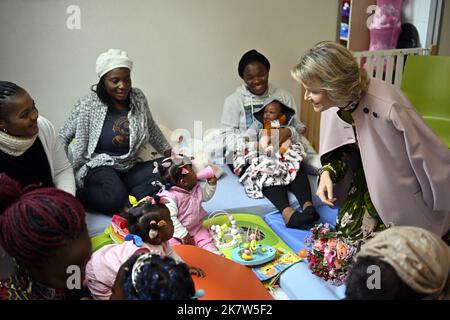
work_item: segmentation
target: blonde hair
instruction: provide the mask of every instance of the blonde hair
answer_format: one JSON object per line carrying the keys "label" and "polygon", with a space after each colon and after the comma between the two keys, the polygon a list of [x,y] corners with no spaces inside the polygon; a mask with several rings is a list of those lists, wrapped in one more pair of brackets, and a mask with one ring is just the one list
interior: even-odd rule
{"label": "blonde hair", "polygon": [[326,92],[330,99],[338,103],[345,103],[358,100],[367,92],[369,81],[367,73],[364,69],[360,68],[356,60],[353,56],[351,52],[341,45],[333,42],[325,41],[317,44],[302,56],[299,64],[292,69],[291,73],[294,79],[311,89]]}

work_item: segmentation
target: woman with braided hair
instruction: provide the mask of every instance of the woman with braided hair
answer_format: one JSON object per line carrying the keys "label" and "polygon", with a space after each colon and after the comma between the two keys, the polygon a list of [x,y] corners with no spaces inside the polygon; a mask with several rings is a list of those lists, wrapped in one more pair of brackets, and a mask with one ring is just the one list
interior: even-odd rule
{"label": "woman with braided hair", "polygon": [[[75,181],[73,171],[62,146],[59,141],[55,130],[51,122],[38,114],[35,102],[25,90],[16,84],[8,81],[0,81],[0,173],[4,173],[16,180],[23,186],[31,184],[39,184],[46,187],[55,187],[75,195]],[[0,245],[0,277],[10,275],[13,264]]]}
{"label": "woman with braided hair", "polygon": [[0,177],[0,244],[16,263],[15,270],[12,276],[7,279],[0,279],[0,300],[47,299],[64,299],[76,294],[67,288],[69,266],[77,266],[81,272],[80,277],[91,254],[91,245],[85,222],[85,215],[83,207],[71,194],[55,188],[37,188],[30,186],[24,188],[16,181],[1,172]]}
{"label": "woman with braided hair", "polygon": [[194,282],[190,274],[189,268],[185,263],[177,261],[169,257],[164,257],[147,252],[143,253],[142,252],[134,255],[127,260],[120,268],[113,286],[112,291],[111,300],[188,300],[197,298],[203,296],[203,290],[195,290]]}
{"label": "woman with braided hair", "polygon": [[45,118],[39,115],[35,102],[26,91],[15,83],[0,80],[0,170],[19,182],[23,186],[39,183],[46,187],[55,187],[75,195],[75,180],[71,165],[66,156],[64,149],[60,143],[52,123]]}

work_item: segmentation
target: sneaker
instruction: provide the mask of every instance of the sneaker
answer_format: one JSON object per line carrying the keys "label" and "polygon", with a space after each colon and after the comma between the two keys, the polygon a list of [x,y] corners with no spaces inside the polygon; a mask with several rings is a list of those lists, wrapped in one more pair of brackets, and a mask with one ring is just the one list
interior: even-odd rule
{"label": "sneaker", "polygon": [[293,228],[303,230],[307,230],[311,229],[314,224],[315,221],[317,221],[316,216],[308,213],[300,212],[297,209],[292,215],[289,220],[289,222],[285,225],[289,228]]}
{"label": "sneaker", "polygon": [[320,215],[319,214],[314,207],[314,206],[311,205],[303,210],[302,213],[310,216],[316,221],[320,219]]}

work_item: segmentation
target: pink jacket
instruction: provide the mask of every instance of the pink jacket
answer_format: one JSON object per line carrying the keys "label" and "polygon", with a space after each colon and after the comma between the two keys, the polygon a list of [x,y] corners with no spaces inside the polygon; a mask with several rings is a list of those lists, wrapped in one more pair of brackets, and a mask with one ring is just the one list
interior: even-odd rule
{"label": "pink jacket", "polygon": [[167,197],[171,199],[175,202],[178,212],[177,217],[180,222],[187,230],[189,234],[194,235],[203,218],[207,215],[207,212],[202,208],[201,204],[204,200],[201,186],[198,184],[190,191],[174,186],[167,190],[162,191],[159,196],[163,197]]}
{"label": "pink jacket", "polygon": [[[358,142],[369,192],[374,205],[385,224],[420,226],[441,236],[450,229],[450,151],[428,127],[400,89],[379,80],[372,79],[368,91],[352,115],[355,122]],[[324,155],[341,146],[356,142],[352,127],[344,121],[336,114],[337,108],[331,108],[321,114],[320,154],[322,161]],[[351,178],[349,174],[333,188],[337,196],[343,196],[348,188]]]}
{"label": "pink jacket", "polygon": [[86,266],[86,283],[94,299],[99,300],[108,300],[112,293],[111,290],[116,278],[117,273],[123,263],[127,261],[135,252],[142,249],[157,253],[162,256],[171,256],[178,261],[179,258],[173,250],[169,243],[163,243],[160,245],[151,245],[147,243],[143,243],[142,247],[138,247],[131,241],[125,241],[124,243],[107,245],[94,252]]}

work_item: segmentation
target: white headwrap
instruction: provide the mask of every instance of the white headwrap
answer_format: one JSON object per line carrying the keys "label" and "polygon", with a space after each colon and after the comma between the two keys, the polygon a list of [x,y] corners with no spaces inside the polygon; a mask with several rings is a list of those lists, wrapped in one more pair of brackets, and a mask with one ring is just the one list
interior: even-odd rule
{"label": "white headwrap", "polygon": [[124,67],[132,70],[133,63],[128,56],[127,52],[119,49],[109,49],[108,51],[103,53],[98,56],[96,63],[96,71],[100,79],[104,74],[110,71],[117,68]]}

